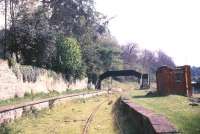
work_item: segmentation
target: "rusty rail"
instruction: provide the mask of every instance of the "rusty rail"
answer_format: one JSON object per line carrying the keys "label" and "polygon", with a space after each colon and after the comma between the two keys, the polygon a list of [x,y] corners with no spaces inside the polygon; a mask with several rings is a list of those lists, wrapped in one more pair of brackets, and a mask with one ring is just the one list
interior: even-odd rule
{"label": "rusty rail", "polygon": [[51,105],[57,104],[57,103],[66,101],[66,99],[69,100],[80,98],[88,98],[97,95],[108,93],[104,90],[100,91],[96,91],[87,93],[80,93],[76,94],[64,95],[56,97],[53,97],[45,99],[34,101],[24,103],[15,105],[5,106],[0,107],[0,124],[8,122],[17,118],[21,117],[26,109],[30,109],[30,107],[33,107],[40,110],[40,109],[45,108],[51,108],[50,104]]}
{"label": "rusty rail", "polygon": [[88,129],[93,118],[100,107],[101,106],[103,106],[101,105],[107,101],[106,99],[105,101],[104,101],[98,105],[97,105],[88,118],[85,124],[82,134],[87,134],[88,133]]}
{"label": "rusty rail", "polygon": [[66,98],[71,98],[79,96],[83,95],[81,96],[88,95],[102,92],[106,92],[104,90],[102,91],[97,91],[86,93],[80,93],[72,94],[64,95],[56,97],[53,97],[45,99],[38,100],[34,101],[28,102],[23,103],[14,105],[2,106],[0,108],[0,113],[15,109],[19,108],[23,108],[24,107],[33,105],[41,103],[48,102],[52,100],[58,100]]}

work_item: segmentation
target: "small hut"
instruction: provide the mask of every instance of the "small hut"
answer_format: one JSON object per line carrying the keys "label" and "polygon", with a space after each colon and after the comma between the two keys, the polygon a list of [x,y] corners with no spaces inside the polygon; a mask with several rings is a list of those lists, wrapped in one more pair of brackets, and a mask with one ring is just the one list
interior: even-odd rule
{"label": "small hut", "polygon": [[159,67],[156,73],[157,87],[158,91],[161,95],[178,94],[188,96],[192,96],[192,90],[191,77],[190,66],[186,65],[185,66],[181,66],[177,67],[174,69],[170,68],[166,66]]}

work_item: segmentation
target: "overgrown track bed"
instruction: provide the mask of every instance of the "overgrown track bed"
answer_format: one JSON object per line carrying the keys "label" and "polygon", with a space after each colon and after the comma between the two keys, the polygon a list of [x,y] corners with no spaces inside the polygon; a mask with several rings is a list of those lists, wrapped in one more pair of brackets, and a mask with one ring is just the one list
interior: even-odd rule
{"label": "overgrown track bed", "polygon": [[88,133],[88,129],[90,124],[92,121],[92,120],[94,117],[96,113],[100,107],[103,103],[107,102],[107,100],[106,100],[101,103],[97,105],[88,118],[84,127],[82,134],[87,134]]}
{"label": "overgrown track bed", "polygon": [[[107,95],[103,95],[101,96],[97,96],[87,99],[81,99],[69,101],[60,105],[58,105],[54,107],[50,110],[43,110],[39,112],[35,111],[34,114],[29,114],[4,127],[8,132],[9,130],[9,134],[18,134],[16,133],[25,134],[36,134],[34,133],[41,134],[81,134],[83,130],[87,120],[92,111],[100,104],[103,102],[107,101]],[[119,134],[119,131],[113,120],[113,116],[112,109],[114,103],[108,105],[108,103],[103,103],[99,108],[96,113],[94,118],[93,118],[89,128],[88,131],[89,134]],[[109,98],[114,102],[117,98],[117,97],[113,95]]]}
{"label": "overgrown track bed", "polygon": [[0,124],[9,122],[10,121],[20,117],[25,113],[29,112],[30,111],[40,110],[45,108],[49,109],[53,107],[54,106],[59,103],[66,102],[68,100],[79,99],[84,98],[88,98],[93,96],[105,94],[107,92],[105,91],[96,91],[94,92],[86,93],[82,93],[76,94],[66,95],[55,97],[44,99],[36,101],[29,102],[16,105],[10,106],[6,106],[0,107]]}
{"label": "overgrown track bed", "polygon": [[25,93],[24,97],[17,97],[9,99],[4,100],[0,100],[0,107],[4,106],[15,105],[27,102],[40,100],[42,99],[46,99],[54,97],[69,95],[81,93],[85,93],[86,94],[94,91],[96,90],[83,89],[85,90],[81,89],[77,89],[75,90],[69,89],[65,89],[67,90],[61,93],[55,91],[51,91],[48,93],[37,93],[33,94],[29,93]]}

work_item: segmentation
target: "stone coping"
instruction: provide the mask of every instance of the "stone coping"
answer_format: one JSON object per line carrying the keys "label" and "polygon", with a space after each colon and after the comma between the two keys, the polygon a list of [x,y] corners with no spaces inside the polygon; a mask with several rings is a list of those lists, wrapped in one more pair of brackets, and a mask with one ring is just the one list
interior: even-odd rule
{"label": "stone coping", "polygon": [[[128,99],[125,100],[121,98],[121,103],[123,103],[129,110],[130,111],[134,113],[132,114],[138,116],[136,117],[141,117],[140,121],[145,122],[146,119],[147,121],[151,127],[147,127],[150,128],[152,128],[154,133],[157,134],[170,134],[179,133],[175,127],[167,118],[162,115],[158,114],[137,104]],[[141,128],[145,129],[144,126],[141,126]],[[143,124],[142,122],[141,125]],[[133,116],[132,118],[134,118]]]}

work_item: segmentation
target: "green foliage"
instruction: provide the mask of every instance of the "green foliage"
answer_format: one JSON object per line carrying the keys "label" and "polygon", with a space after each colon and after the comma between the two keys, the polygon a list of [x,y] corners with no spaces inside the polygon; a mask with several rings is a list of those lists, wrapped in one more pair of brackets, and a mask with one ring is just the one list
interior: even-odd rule
{"label": "green foliage", "polygon": [[90,38],[91,40],[88,42],[92,43],[90,41],[96,38],[96,35],[97,37],[100,32],[100,34],[105,32],[105,27],[99,22],[102,22],[102,18],[103,19],[107,18],[100,13],[96,11],[94,4],[94,0],[58,0],[60,1],[50,3],[49,6],[52,11],[52,16],[50,17],[50,21],[53,25],[57,25],[58,26],[58,30],[66,34],[64,35],[72,36],[76,37],[78,41],[82,43],[86,42],[86,40]]}
{"label": "green foliage", "polygon": [[113,51],[111,49],[105,48],[101,48],[101,46],[99,50],[97,50],[99,54],[100,58],[101,62],[102,60],[102,65],[104,68],[104,70],[109,70],[110,67],[112,63],[112,57],[113,59],[112,55],[113,57]]}
{"label": "green foliage", "polygon": [[16,14],[15,22],[10,28],[8,32],[8,50],[10,51],[11,55],[15,53],[17,61],[23,64],[25,64],[37,66],[50,68],[52,65],[52,60],[54,56],[55,50],[55,41],[56,33],[53,26],[52,28],[50,25],[48,19],[47,11],[41,7],[38,7],[34,12],[30,12],[27,7],[27,5],[23,3],[24,4],[20,5],[19,10]]}
{"label": "green foliage", "polygon": [[[11,55],[15,54],[17,61],[23,64],[37,66],[50,69],[54,69],[58,72],[64,73],[68,78],[71,77],[78,78],[82,76],[86,73],[89,77],[92,76],[92,79],[105,70],[109,70],[112,64],[113,55],[111,49],[104,49],[98,41],[100,36],[107,31],[107,24],[108,22],[107,17],[96,11],[93,0],[60,0],[56,2],[52,1],[45,3],[41,3],[45,5],[36,7],[33,11],[29,1],[20,2],[15,4],[15,15],[12,21],[10,28],[8,30],[8,50],[10,51]],[[74,45],[77,41],[80,45]],[[57,35],[65,36],[61,38]],[[69,37],[65,41],[64,37]],[[83,51],[79,52],[81,48],[81,50]],[[74,39],[69,38],[73,37]],[[80,48],[76,48],[79,46]]]}
{"label": "green foliage", "polygon": [[6,124],[2,124],[0,127],[0,130],[1,134],[11,134],[11,127],[10,129],[7,125],[6,127]]}
{"label": "green foliage", "polygon": [[107,37],[101,38],[98,43],[99,45],[97,47],[97,54],[99,57],[99,61],[98,65],[100,66],[102,71],[115,70],[122,69],[122,63],[123,65],[121,58],[121,54],[122,52],[119,45],[118,44],[111,36],[110,38],[108,34]]}
{"label": "green foliage", "polygon": [[121,55],[121,51],[120,47],[116,41],[116,40],[111,37],[111,35],[107,34],[106,35],[99,37],[96,43],[90,45],[90,44],[82,46],[83,50],[83,59],[84,61],[87,66],[86,72],[90,82],[96,83],[96,81],[99,75],[106,71],[111,70],[113,70],[122,69],[123,63],[122,65]]}
{"label": "green foliage", "polygon": [[0,106],[13,105],[25,102],[29,102],[30,101],[43,99],[47,98],[54,97],[61,95],[71,94],[76,93],[86,93],[94,91],[90,89],[66,89],[66,91],[64,91],[61,93],[58,92],[54,90],[49,92],[50,93],[46,93],[40,92],[41,93],[36,93],[30,92],[32,93],[26,92],[25,91],[24,97],[18,97],[5,100],[0,100]]}
{"label": "green foliage", "polygon": [[[150,72],[155,74],[156,69],[163,64],[171,66],[174,66],[172,59],[160,50],[157,55],[149,51],[142,51],[138,52],[138,50],[134,48],[137,44],[131,43],[124,47],[120,47],[113,37],[109,33],[107,26],[109,22],[107,17],[95,10],[95,4],[94,0],[61,0],[55,1],[51,0],[49,1],[42,1],[42,3],[33,9],[31,6],[30,1],[16,2],[12,1],[14,5],[14,15],[11,20],[10,25],[7,31],[8,35],[7,40],[8,47],[11,57],[16,56],[16,61],[22,64],[34,66],[38,66],[43,68],[52,69],[66,74],[67,78],[81,78],[85,73],[89,77],[89,81],[95,82],[99,75],[105,71],[109,70],[130,69],[134,69],[141,72]],[[4,36],[4,30],[0,30],[0,39],[3,44]],[[16,64],[10,60],[10,65]]]}
{"label": "green foliage", "polygon": [[77,77],[81,77],[83,75],[82,64],[82,56],[79,44],[78,43],[74,38],[66,38],[62,37],[58,40],[57,41],[57,52],[56,65],[56,69],[66,74],[68,78],[70,76]]}
{"label": "green foliage", "polygon": [[[8,124],[8,126],[11,130],[11,134],[17,134],[16,130],[21,130],[21,134],[25,134],[29,133],[36,134],[78,134],[82,131],[83,127],[83,125],[85,122],[85,117],[87,120],[87,116],[94,110],[96,106],[105,101],[98,110],[96,114],[95,118],[92,122],[89,130],[91,134],[100,134],[98,133],[105,134],[118,134],[118,128],[113,123],[113,114],[111,113],[113,105],[108,105],[107,96],[97,96],[92,98],[86,99],[79,99],[67,102],[60,105],[56,106],[51,110],[45,109],[39,112],[35,118],[35,115],[31,115],[25,116],[13,122]],[[110,100],[115,101],[116,96],[112,95],[114,96],[110,96]]]}

